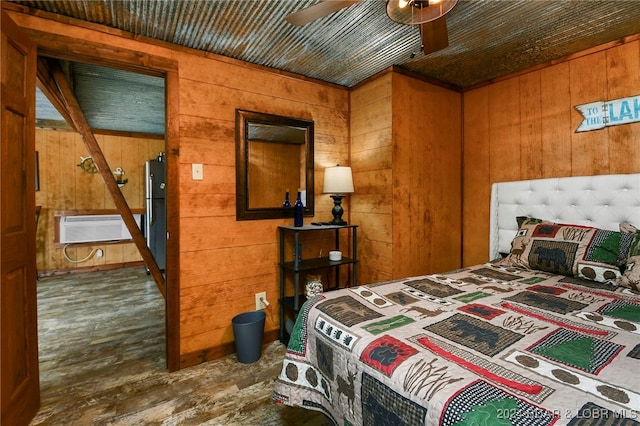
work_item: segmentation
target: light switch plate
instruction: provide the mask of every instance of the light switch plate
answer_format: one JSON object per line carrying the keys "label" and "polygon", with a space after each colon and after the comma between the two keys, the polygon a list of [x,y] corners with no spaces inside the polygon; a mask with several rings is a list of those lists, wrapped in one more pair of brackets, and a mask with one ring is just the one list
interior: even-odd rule
{"label": "light switch plate", "polygon": [[203,180],[203,165],[201,164],[194,164],[196,163],[192,164],[192,179],[195,180]]}

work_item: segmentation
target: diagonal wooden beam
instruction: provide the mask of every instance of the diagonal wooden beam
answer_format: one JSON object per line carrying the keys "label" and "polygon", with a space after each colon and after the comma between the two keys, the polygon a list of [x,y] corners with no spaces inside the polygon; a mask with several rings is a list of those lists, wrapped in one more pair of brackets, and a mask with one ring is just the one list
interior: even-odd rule
{"label": "diagonal wooden beam", "polygon": [[97,141],[75,96],[58,61],[47,60],[47,68],[51,73],[51,77],[57,89],[59,99],[63,102],[75,127],[80,134],[114,202],[142,257],[164,298],[166,299],[166,285],[164,277],[147,245],[145,240],[121,191]]}
{"label": "diagonal wooden beam", "polygon": [[76,131],[78,130],[72,120],[64,100],[61,95],[55,82],[48,68],[48,61],[40,57],[37,63],[37,78],[36,83],[38,87],[45,95],[56,109],[70,126]]}

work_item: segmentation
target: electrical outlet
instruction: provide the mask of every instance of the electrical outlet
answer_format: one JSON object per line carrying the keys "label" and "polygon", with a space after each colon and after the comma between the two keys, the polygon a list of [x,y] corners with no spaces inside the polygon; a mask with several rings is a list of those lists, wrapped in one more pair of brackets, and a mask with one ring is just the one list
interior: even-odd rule
{"label": "electrical outlet", "polygon": [[266,308],[266,306],[263,302],[263,300],[266,300],[266,292],[255,293],[255,298],[256,310],[261,310]]}

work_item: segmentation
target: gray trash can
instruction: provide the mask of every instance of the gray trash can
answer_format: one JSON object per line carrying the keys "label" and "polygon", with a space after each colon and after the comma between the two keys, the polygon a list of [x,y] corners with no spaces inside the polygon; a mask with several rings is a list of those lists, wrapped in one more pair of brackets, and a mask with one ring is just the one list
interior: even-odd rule
{"label": "gray trash can", "polygon": [[255,362],[260,358],[262,346],[264,327],[266,315],[264,311],[252,311],[236,315],[232,320],[237,356],[239,362],[247,364]]}

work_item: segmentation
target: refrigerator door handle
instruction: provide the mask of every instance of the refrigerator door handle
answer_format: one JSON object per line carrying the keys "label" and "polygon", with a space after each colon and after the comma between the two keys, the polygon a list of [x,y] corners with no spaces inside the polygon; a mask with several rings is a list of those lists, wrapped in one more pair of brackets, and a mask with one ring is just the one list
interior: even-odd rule
{"label": "refrigerator door handle", "polygon": [[153,189],[154,173],[152,172],[150,172],[148,176],[148,187],[149,189],[148,198],[152,199],[154,198]]}
{"label": "refrigerator door handle", "polygon": [[154,197],[154,192],[153,194],[154,187],[153,182],[154,184],[154,173],[150,172],[148,176],[148,186],[149,190],[147,202],[148,203],[148,207],[147,209],[149,217],[148,219],[150,225],[154,223],[154,214],[153,210],[154,210],[152,201]]}

